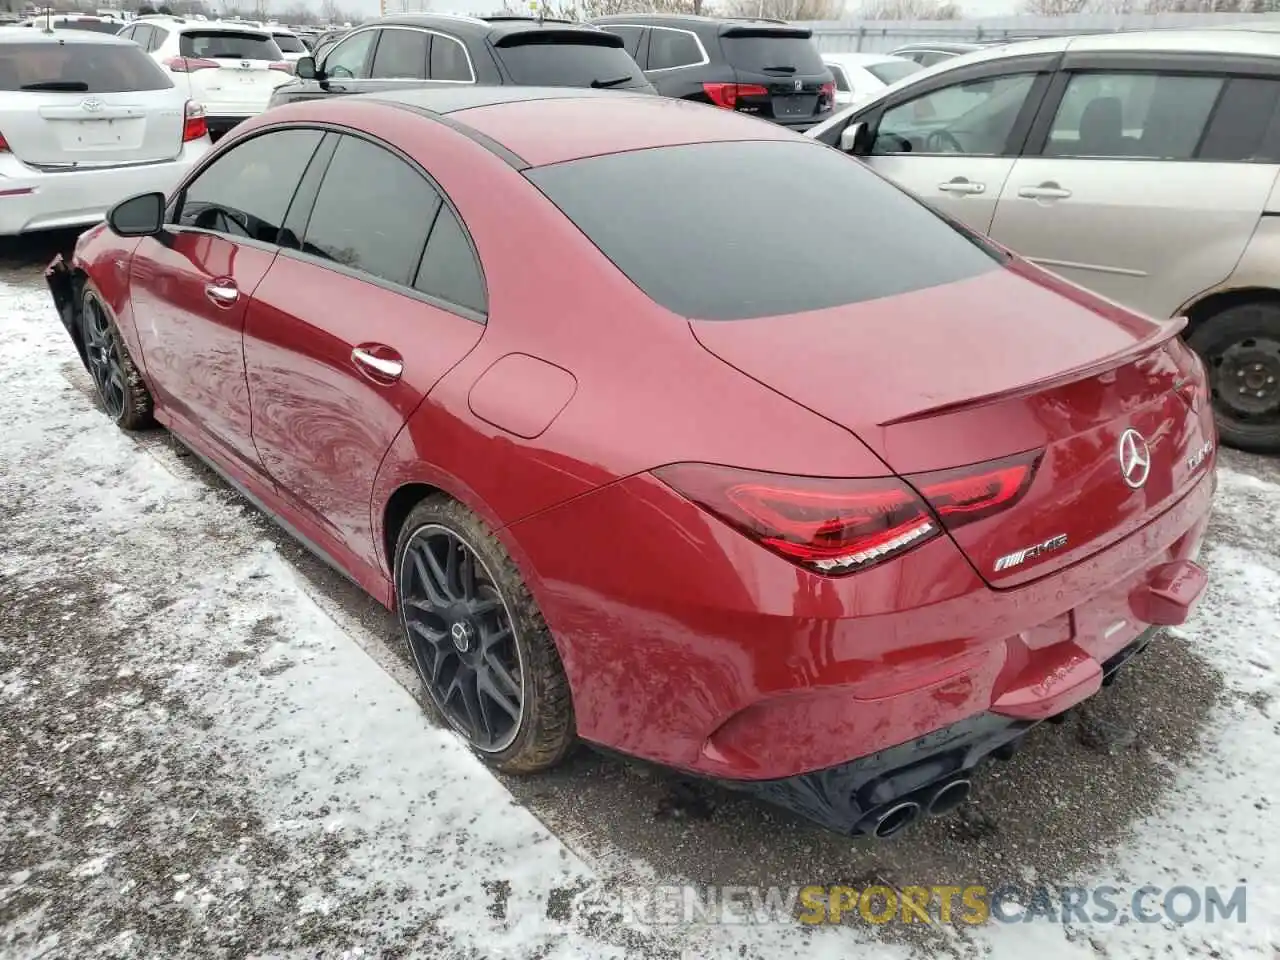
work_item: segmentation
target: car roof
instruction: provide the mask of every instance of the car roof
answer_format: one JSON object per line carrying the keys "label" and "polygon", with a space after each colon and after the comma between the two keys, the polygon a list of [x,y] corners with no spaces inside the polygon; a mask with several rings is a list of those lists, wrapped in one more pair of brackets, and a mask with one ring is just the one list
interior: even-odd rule
{"label": "car roof", "polygon": [[[520,167],[539,166],[603,154],[700,142],[750,140],[806,140],[797,133],[740,113],[698,103],[641,93],[559,87],[473,86],[469,87],[393,90],[334,99],[348,103],[366,101],[393,105],[427,116],[440,118],[506,158]],[[309,101],[297,106],[310,107],[319,120],[328,101]]]}
{"label": "car roof", "polygon": [[133,41],[114,34],[82,30],[59,30],[50,32],[39,28],[27,27],[5,27],[0,27],[0,42],[45,43],[110,44],[135,45]]}
{"label": "car roof", "polygon": [[362,23],[361,28],[384,25],[413,26],[447,31],[458,36],[499,38],[499,37],[551,29],[598,33],[600,29],[593,24],[550,17],[539,19],[530,16],[514,14],[483,17],[450,14],[422,13],[418,14],[399,14],[376,18]]}
{"label": "car roof", "polygon": [[888,62],[905,61],[906,58],[886,53],[865,53],[821,52],[821,58],[825,61],[830,61],[840,64],[853,65],[874,64]]}
{"label": "car roof", "polygon": [[902,45],[895,48],[894,52],[902,51],[967,52],[973,50],[985,49],[985,44],[973,41],[960,41],[939,40],[935,41],[919,41]]}
{"label": "car roof", "polygon": [[636,13],[638,14],[618,14],[592,18],[590,22],[595,24],[682,25],[691,27],[702,26],[707,27],[746,26],[754,25],[763,28],[773,27],[790,30],[808,30],[808,27],[792,24],[784,20],[765,18],[750,18],[716,17],[686,14]]}
{"label": "car roof", "polygon": [[[250,24],[232,21],[197,21],[185,18],[172,17],[167,19],[176,31],[183,32],[230,31],[240,33],[260,34],[264,36],[270,35],[271,29]],[[162,18],[147,17],[144,22],[153,22]]]}

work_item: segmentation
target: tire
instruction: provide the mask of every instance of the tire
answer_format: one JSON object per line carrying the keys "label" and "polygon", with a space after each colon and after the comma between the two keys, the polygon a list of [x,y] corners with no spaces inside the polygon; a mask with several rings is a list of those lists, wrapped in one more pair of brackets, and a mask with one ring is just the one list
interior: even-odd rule
{"label": "tire", "polygon": [[93,290],[86,288],[81,295],[80,323],[85,355],[85,364],[104,410],[117,426],[127,431],[143,430],[153,425],[153,401],[140,372],[129,355],[113,316]]}
{"label": "tire", "polygon": [[1215,417],[1221,441],[1224,445],[1243,450],[1264,453],[1280,453],[1280,303],[1264,302],[1243,303],[1225,309],[1198,324],[1187,339],[1188,344],[1203,358],[1209,373]]}
{"label": "tire", "polygon": [[[481,758],[501,772],[532,775],[555,766],[569,753],[577,737],[569,682],[549,629],[512,559],[484,522],[458,502],[438,494],[424,500],[412,510],[399,532],[395,551],[394,578],[400,627],[435,714],[461,735]],[[474,600],[466,600],[466,553],[470,552]],[[519,689],[519,717],[512,718],[509,704],[515,690]]]}

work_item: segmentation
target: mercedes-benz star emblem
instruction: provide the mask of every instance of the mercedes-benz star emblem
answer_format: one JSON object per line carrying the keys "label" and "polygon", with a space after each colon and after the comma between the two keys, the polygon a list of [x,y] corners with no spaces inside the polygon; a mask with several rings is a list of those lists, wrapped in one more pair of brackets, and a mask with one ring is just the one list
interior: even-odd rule
{"label": "mercedes-benz star emblem", "polygon": [[1151,457],[1146,440],[1139,432],[1133,429],[1128,429],[1121,436],[1118,447],[1118,457],[1123,478],[1127,485],[1135,490],[1143,487],[1150,473]]}
{"label": "mercedes-benz star emblem", "polygon": [[104,102],[95,97],[85,98],[81,103],[82,109],[89,112],[98,112],[102,110],[104,106]]}
{"label": "mercedes-benz star emblem", "polygon": [[457,650],[464,653],[469,650],[471,643],[472,630],[469,624],[464,621],[458,621],[453,624],[450,631],[453,642]]}

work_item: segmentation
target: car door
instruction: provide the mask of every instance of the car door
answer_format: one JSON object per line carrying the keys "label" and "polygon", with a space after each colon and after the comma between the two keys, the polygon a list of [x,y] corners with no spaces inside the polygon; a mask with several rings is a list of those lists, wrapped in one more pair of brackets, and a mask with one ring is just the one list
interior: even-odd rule
{"label": "car door", "polygon": [[194,440],[207,439],[215,458],[261,474],[261,466],[252,443],[242,340],[247,305],[276,255],[279,230],[298,182],[322,135],[315,130],[293,129],[270,132],[241,142],[202,168],[171,202],[168,225],[162,235],[142,239],[130,264],[132,304],[146,368],[159,401],[178,421],[177,432]]}
{"label": "car door", "polygon": [[[369,509],[377,468],[403,425],[437,380],[478,344],[484,329],[486,298],[482,271],[459,215],[423,171],[389,147],[352,135],[331,134],[332,153],[322,178],[310,170],[298,195],[315,194],[308,218],[297,229],[300,241],[284,248],[256,292],[246,322],[244,346],[256,448],[283,495],[320,531],[321,544],[350,569],[377,569]],[[355,183],[377,184],[377,190],[352,190]]]}
{"label": "car door", "polygon": [[1028,143],[1028,154],[1017,161],[1001,195],[991,233],[999,242],[1073,281],[1135,308],[1159,317],[1170,317],[1194,296],[1228,277],[1246,248],[1277,177],[1277,158],[1263,146],[1276,107],[1280,81],[1273,77],[1226,74],[1224,65],[1206,57],[1169,57],[1154,65],[1150,57],[1081,56],[1067,58]]}
{"label": "car door", "polygon": [[378,38],[381,32],[379,28],[364,28],[352,32],[338,41],[324,53],[319,67],[328,87],[322,90],[316,83],[316,95],[355,93],[363,92],[370,76],[370,70]]}
{"label": "car door", "polygon": [[900,184],[939,209],[984,234],[990,229],[998,199],[1049,81],[1046,58],[1023,58],[1006,62],[987,62],[938,75],[900,91],[867,110],[869,147],[864,158],[872,168]]}

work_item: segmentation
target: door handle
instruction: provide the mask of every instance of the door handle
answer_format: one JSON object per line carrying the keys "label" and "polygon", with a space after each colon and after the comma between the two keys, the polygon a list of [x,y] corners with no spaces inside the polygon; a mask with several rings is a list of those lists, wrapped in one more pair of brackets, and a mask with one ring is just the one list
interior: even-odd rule
{"label": "door handle", "polygon": [[[386,356],[380,356],[363,347],[357,347],[352,350],[351,358],[354,363],[376,379],[383,380],[398,380],[403,372],[403,362],[399,359]],[[393,353],[390,348],[381,348],[388,353]]]}
{"label": "door handle", "polygon": [[945,192],[963,195],[977,195],[985,192],[985,184],[972,182],[962,177],[957,177],[950,181],[938,184],[938,189]]}
{"label": "door handle", "polygon": [[214,281],[206,285],[205,290],[206,297],[219,306],[230,306],[238,300],[239,292],[235,282],[228,280]]}
{"label": "door handle", "polygon": [[1039,185],[1018,188],[1018,197],[1030,199],[1064,199],[1072,196],[1072,191],[1062,188],[1055,181],[1048,181]]}

